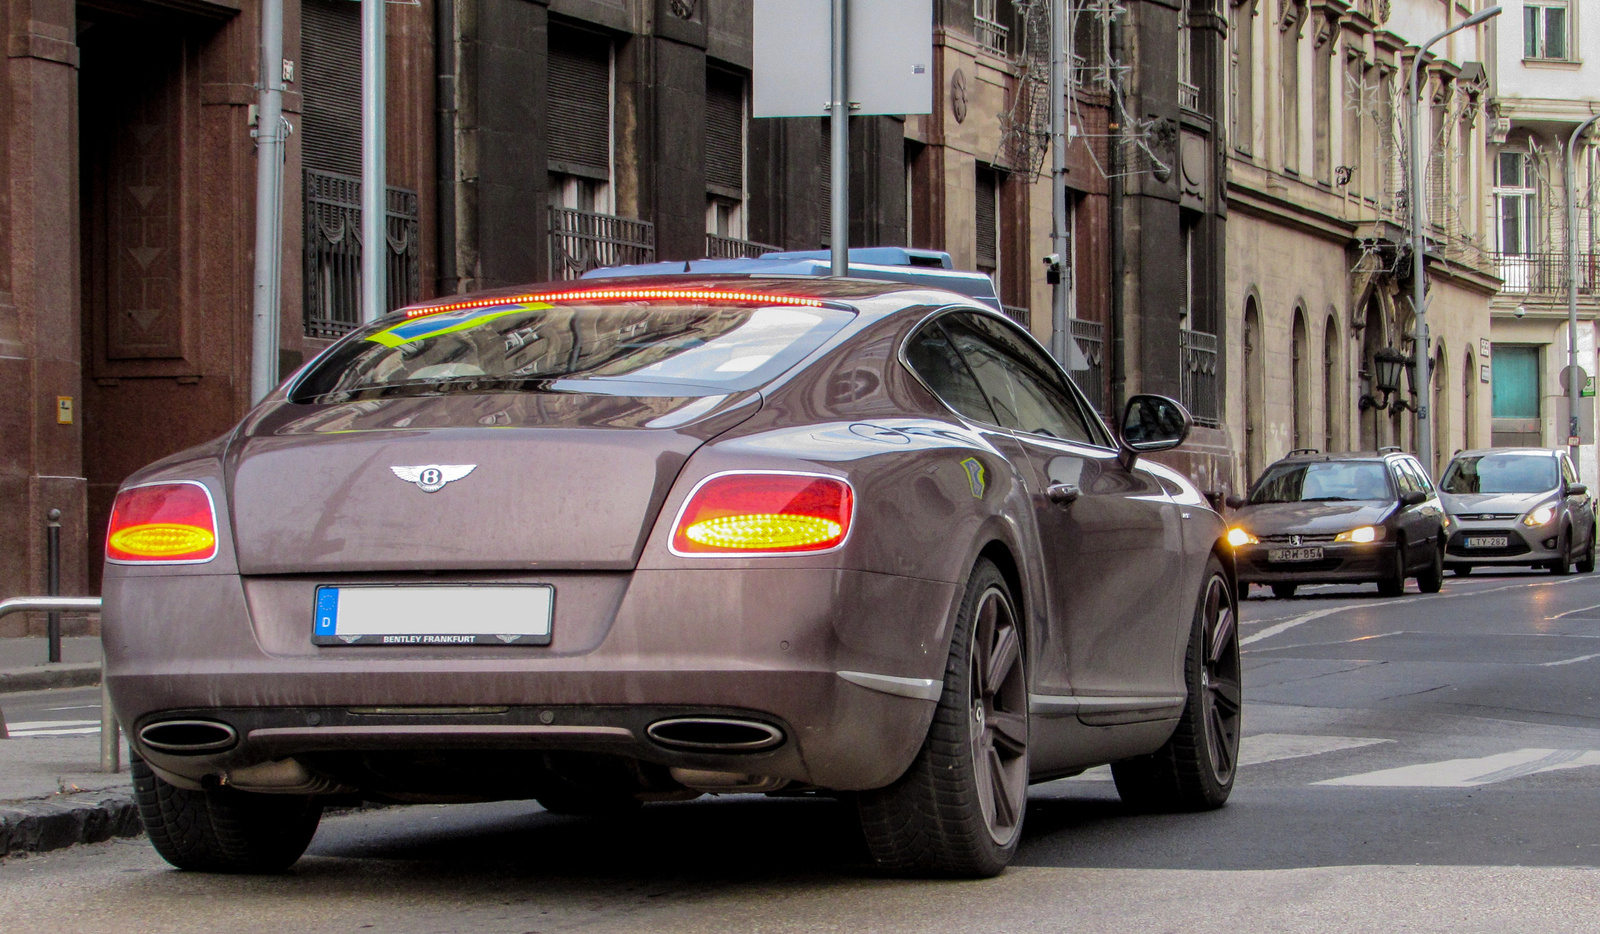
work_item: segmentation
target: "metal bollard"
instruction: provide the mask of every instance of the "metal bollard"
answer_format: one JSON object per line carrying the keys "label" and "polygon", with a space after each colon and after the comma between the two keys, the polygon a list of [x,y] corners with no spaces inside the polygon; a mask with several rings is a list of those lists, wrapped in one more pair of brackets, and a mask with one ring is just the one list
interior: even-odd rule
{"label": "metal bollard", "polygon": [[101,771],[108,773],[120,772],[120,728],[112,708],[111,699],[106,684],[104,668],[102,666],[101,687],[101,707],[102,711],[100,735],[101,749]]}
{"label": "metal bollard", "polygon": [[[48,514],[46,533],[46,549],[47,595],[53,597],[60,595],[60,524],[61,510],[52,508]],[[52,611],[47,614],[48,663],[61,663],[61,618],[59,612]]]}

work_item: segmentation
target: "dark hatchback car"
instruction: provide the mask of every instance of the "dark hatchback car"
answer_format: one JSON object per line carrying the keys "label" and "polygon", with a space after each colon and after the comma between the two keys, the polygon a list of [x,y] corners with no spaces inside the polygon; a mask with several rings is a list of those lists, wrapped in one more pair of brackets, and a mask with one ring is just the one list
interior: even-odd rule
{"label": "dark hatchback car", "polygon": [[1304,449],[1271,465],[1253,485],[1247,497],[1229,499],[1236,510],[1227,538],[1234,551],[1242,594],[1251,583],[1267,584],[1278,598],[1292,597],[1301,584],[1376,582],[1382,596],[1399,596],[1408,577],[1415,576],[1423,593],[1436,593],[1442,585],[1444,547],[1450,523],[1431,479],[1418,461],[1394,448],[1376,452],[1325,454]]}

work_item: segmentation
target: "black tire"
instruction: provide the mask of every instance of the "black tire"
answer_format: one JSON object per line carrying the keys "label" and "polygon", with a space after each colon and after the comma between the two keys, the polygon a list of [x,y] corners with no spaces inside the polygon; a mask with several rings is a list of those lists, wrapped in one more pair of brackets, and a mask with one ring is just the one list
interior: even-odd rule
{"label": "black tire", "polygon": [[1588,542],[1585,551],[1576,563],[1576,569],[1579,573],[1586,574],[1594,572],[1596,559],[1596,549],[1595,532],[1591,528]]}
{"label": "black tire", "polygon": [[1469,576],[1472,572],[1473,566],[1469,564],[1454,564],[1449,566],[1449,570],[1456,576],[1461,577]]}
{"label": "black tire", "polygon": [[1569,575],[1572,571],[1570,530],[1563,533],[1558,544],[1558,551],[1559,557],[1548,562],[1547,567],[1552,574],[1558,576]]}
{"label": "black tire", "polygon": [[1441,591],[1444,577],[1443,547],[1436,543],[1432,549],[1432,555],[1428,566],[1416,576],[1420,592],[1427,594],[1434,594]]}
{"label": "black tire", "polygon": [[1398,597],[1404,593],[1407,574],[1405,559],[1405,542],[1403,537],[1398,539],[1393,555],[1390,570],[1377,582],[1379,595],[1385,597]]}
{"label": "black tire", "polygon": [[1271,585],[1272,592],[1277,599],[1290,599],[1294,597],[1296,593],[1298,585],[1294,583],[1275,583]]}
{"label": "black tire", "polygon": [[1156,811],[1196,811],[1220,808],[1228,799],[1236,775],[1242,714],[1242,689],[1237,608],[1221,564],[1214,556],[1210,559],[1194,617],[1185,664],[1188,698],[1174,734],[1156,753],[1112,763],[1112,772],[1119,795],[1132,808]]}
{"label": "black tire", "polygon": [[857,795],[860,823],[872,858],[880,869],[916,875],[987,877],[999,874],[1014,856],[1021,834],[1029,782],[1027,685],[1023,662],[1023,634],[1005,578],[986,558],[973,568],[955,625],[943,689],[927,738],[912,765],[893,785]]}
{"label": "black tire", "polygon": [[139,756],[132,756],[130,766],[139,813],[152,845],[165,860],[179,869],[215,873],[279,873],[296,863],[311,841],[321,817],[322,803],[313,796],[246,793],[227,788],[193,791],[179,788],[159,778]]}

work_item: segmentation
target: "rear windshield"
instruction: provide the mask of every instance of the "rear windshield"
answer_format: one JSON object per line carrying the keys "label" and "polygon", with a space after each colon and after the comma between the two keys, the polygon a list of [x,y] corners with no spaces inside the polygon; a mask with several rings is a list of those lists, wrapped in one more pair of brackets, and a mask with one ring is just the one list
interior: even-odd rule
{"label": "rear windshield", "polygon": [[1494,493],[1540,493],[1555,489],[1558,484],[1556,460],[1549,455],[1533,454],[1496,453],[1493,454],[1461,456],[1451,462],[1440,486],[1444,492],[1455,494]]}
{"label": "rear windshield", "polygon": [[1317,462],[1311,463],[1274,465],[1258,482],[1250,497],[1250,503],[1389,500],[1394,498],[1387,469],[1382,462]]}
{"label": "rear windshield", "polygon": [[787,370],[843,328],[855,316],[850,311],[814,307],[705,304],[653,301],[597,304],[556,304],[531,302],[466,309],[374,324],[340,345],[300,381],[293,391],[294,402],[338,402],[403,395],[509,392],[572,391],[640,395],[712,395],[757,388]]}

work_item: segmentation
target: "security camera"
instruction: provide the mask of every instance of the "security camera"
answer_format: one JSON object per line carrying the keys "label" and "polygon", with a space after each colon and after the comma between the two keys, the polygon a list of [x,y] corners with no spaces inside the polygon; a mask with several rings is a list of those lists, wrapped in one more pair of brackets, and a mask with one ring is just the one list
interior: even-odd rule
{"label": "security camera", "polygon": [[1054,266],[1059,266],[1061,262],[1061,256],[1057,253],[1052,253],[1043,257],[1042,261],[1044,265],[1053,267]]}
{"label": "security camera", "polygon": [[1520,319],[1526,316],[1527,310],[1525,304],[1518,304],[1515,309],[1514,314],[1516,318]]}

